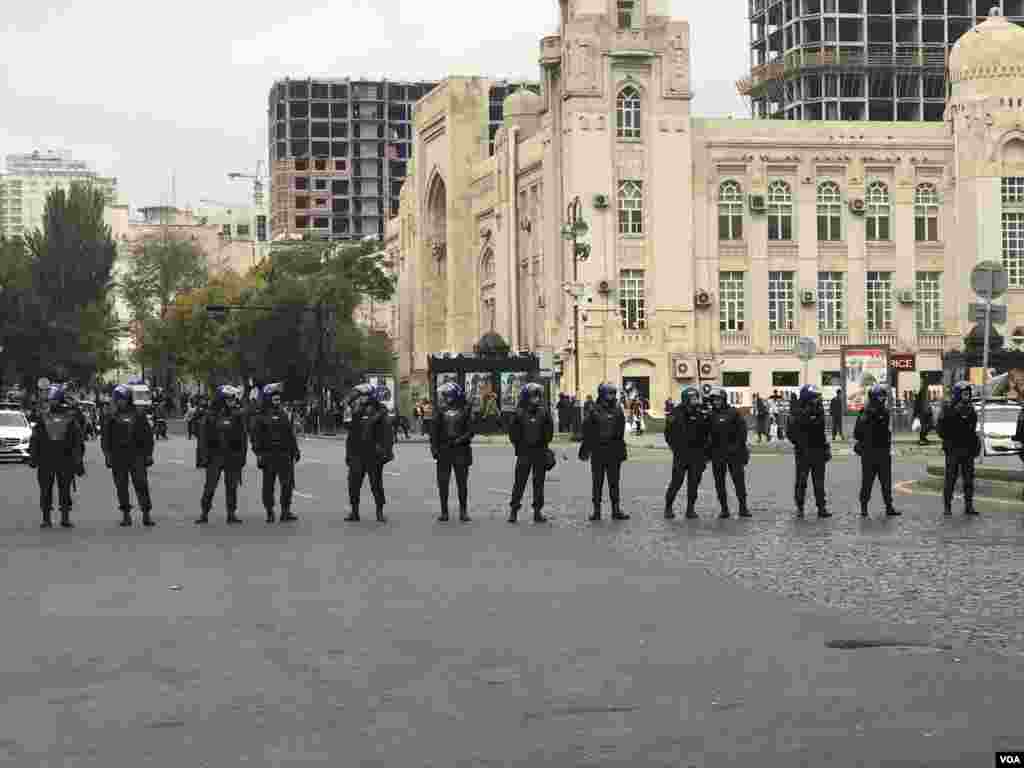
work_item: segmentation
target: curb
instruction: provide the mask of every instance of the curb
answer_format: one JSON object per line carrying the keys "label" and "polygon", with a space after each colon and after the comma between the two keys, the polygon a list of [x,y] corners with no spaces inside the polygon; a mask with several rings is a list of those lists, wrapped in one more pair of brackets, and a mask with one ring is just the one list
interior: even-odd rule
{"label": "curb", "polygon": [[[1024,507],[1024,497],[1021,485],[987,480],[975,480],[975,500],[991,499],[1014,504]],[[930,476],[924,479],[913,481],[910,487],[926,490],[941,496],[944,490],[944,478]],[[958,490],[957,495],[961,495]]]}

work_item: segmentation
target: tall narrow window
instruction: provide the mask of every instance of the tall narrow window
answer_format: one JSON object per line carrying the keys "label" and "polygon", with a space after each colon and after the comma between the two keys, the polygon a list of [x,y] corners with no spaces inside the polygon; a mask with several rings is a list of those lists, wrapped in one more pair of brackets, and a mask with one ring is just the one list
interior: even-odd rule
{"label": "tall narrow window", "polygon": [[639,91],[632,86],[627,86],[619,94],[617,98],[617,134],[619,138],[630,139],[639,139],[641,135],[641,103]]}
{"label": "tall narrow window", "polygon": [[1010,288],[1024,288],[1024,177],[1007,177],[1002,179],[1002,262],[1008,274]]}
{"label": "tall narrow window", "polygon": [[944,326],[941,287],[942,272],[916,272],[916,322],[918,332],[935,332],[942,331]]}
{"label": "tall narrow window", "polygon": [[839,186],[834,182],[828,181],[818,185],[817,196],[817,228],[819,241],[839,241],[841,237],[841,196]]}
{"label": "tall narrow window", "polygon": [[635,0],[617,0],[618,18],[618,27],[621,29],[630,29],[634,26]]}
{"label": "tall narrow window", "polygon": [[771,271],[769,275],[768,287],[769,295],[769,327],[771,331],[792,331],[794,327],[794,273],[790,271]]}
{"label": "tall narrow window", "polygon": [[623,328],[629,330],[643,330],[646,326],[644,279],[644,270],[621,270],[620,275],[620,311]]}
{"label": "tall narrow window", "polygon": [[788,184],[783,181],[774,181],[769,185],[767,205],[768,221],[768,239],[772,241],[787,241],[792,240],[793,215],[793,200],[791,190]]}
{"label": "tall narrow window", "polygon": [[641,181],[622,181],[619,185],[618,195],[619,213],[619,233],[630,235],[643,235],[643,199]]}
{"label": "tall narrow window", "polygon": [[866,277],[866,302],[867,330],[872,331],[887,331],[892,330],[892,317],[893,301],[892,276],[892,272],[868,271]]}
{"label": "tall narrow window", "polygon": [[741,185],[734,181],[725,181],[720,185],[719,196],[719,238],[724,241],[735,240],[741,240],[743,236],[743,197]]}
{"label": "tall narrow window", "polygon": [[890,241],[890,204],[888,187],[885,183],[877,181],[871,183],[867,189],[866,208],[866,239],[870,241]]}
{"label": "tall narrow window", "polygon": [[845,273],[827,271],[818,273],[818,297],[817,306],[819,331],[828,331],[832,332],[845,330],[846,326],[845,303]]}
{"label": "tall narrow window", "polygon": [[915,191],[914,205],[915,221],[915,241],[920,242],[931,242],[938,241],[938,216],[939,212],[937,191],[934,185],[926,183],[918,185]]}
{"label": "tall narrow window", "polygon": [[745,274],[741,271],[720,272],[719,283],[720,328],[722,332],[732,331],[743,331],[745,327]]}

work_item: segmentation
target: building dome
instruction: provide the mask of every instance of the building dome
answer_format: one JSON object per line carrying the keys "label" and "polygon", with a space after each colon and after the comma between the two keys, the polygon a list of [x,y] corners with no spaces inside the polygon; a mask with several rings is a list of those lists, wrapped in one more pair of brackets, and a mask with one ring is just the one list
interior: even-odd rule
{"label": "building dome", "polygon": [[993,7],[986,20],[961,36],[952,48],[949,59],[949,75],[952,83],[973,80],[999,79],[1009,77],[1024,77],[1024,29],[1006,19],[997,7]]}
{"label": "building dome", "polygon": [[503,112],[504,118],[524,116],[535,116],[541,111],[542,105],[541,97],[526,88],[521,88],[506,97],[503,103]]}

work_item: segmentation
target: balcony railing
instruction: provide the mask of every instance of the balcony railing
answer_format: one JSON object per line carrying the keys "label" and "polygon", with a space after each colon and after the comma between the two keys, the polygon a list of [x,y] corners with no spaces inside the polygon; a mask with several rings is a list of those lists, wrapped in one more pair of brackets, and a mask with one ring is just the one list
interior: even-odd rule
{"label": "balcony railing", "polygon": [[751,343],[751,336],[749,332],[743,331],[721,331],[720,338],[722,349],[739,350],[749,350]]}
{"label": "balcony railing", "polygon": [[919,331],[917,335],[917,345],[920,350],[944,350],[947,337],[943,331]]}
{"label": "balcony railing", "polygon": [[895,347],[898,341],[898,334],[894,331],[869,331],[867,335],[869,344],[875,345]]}
{"label": "balcony railing", "polygon": [[799,338],[799,334],[794,332],[786,332],[772,331],[770,341],[772,350],[777,351],[792,352],[796,347],[797,342]]}
{"label": "balcony railing", "polygon": [[848,333],[845,331],[821,331],[819,334],[819,346],[821,350],[838,350],[843,346],[848,344]]}
{"label": "balcony railing", "polygon": [[653,335],[651,331],[646,329],[624,329],[621,333],[619,341],[620,343],[639,347],[653,345]]}

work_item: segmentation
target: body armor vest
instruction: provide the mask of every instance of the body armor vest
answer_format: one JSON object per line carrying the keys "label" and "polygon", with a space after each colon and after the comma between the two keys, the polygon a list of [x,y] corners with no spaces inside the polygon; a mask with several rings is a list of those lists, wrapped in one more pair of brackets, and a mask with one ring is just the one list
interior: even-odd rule
{"label": "body armor vest", "polygon": [[61,413],[57,414],[52,414],[45,418],[44,423],[49,440],[54,443],[62,443],[67,439],[69,428],[74,418],[73,414],[67,413]]}
{"label": "body armor vest", "polygon": [[136,416],[131,413],[116,414],[111,421],[111,447],[115,450],[125,450],[133,446],[136,421]]}
{"label": "body armor vest", "polygon": [[447,409],[442,412],[442,430],[443,438],[447,441],[453,441],[461,435],[461,429],[462,411],[453,407],[452,409]]}
{"label": "body armor vest", "polygon": [[532,413],[525,410],[522,421],[522,441],[523,445],[528,447],[540,445],[542,443],[543,431],[543,412],[539,411]]}
{"label": "body armor vest", "polygon": [[216,417],[214,424],[216,439],[216,443],[221,450],[227,450],[231,448],[233,434],[235,430],[234,420],[231,415],[226,414]]}
{"label": "body armor vest", "polygon": [[280,452],[288,450],[290,446],[290,442],[289,438],[291,430],[291,425],[286,414],[280,411],[272,411],[266,420],[266,450]]}
{"label": "body armor vest", "polygon": [[594,409],[594,416],[598,423],[598,438],[601,443],[609,443],[615,438],[616,419],[616,415],[613,410],[599,407]]}

